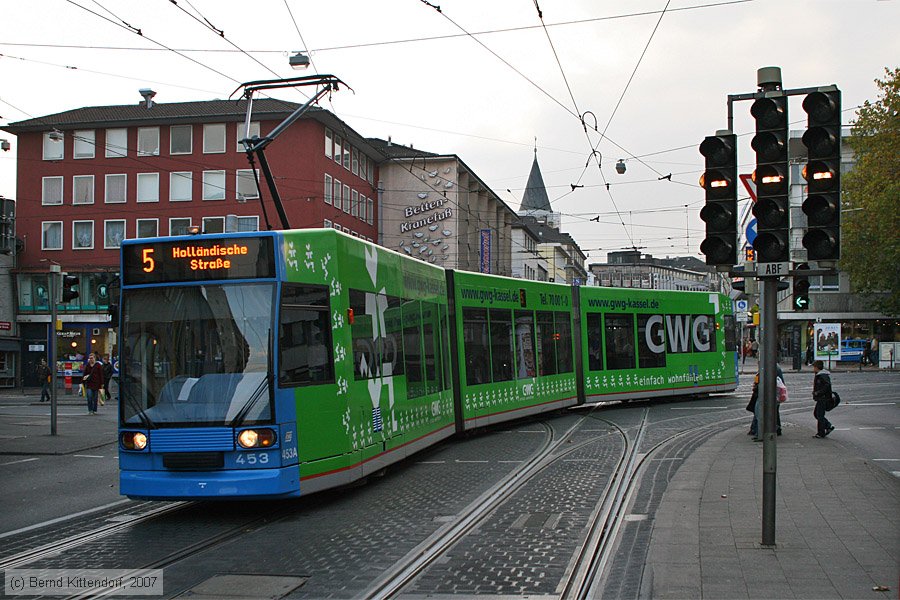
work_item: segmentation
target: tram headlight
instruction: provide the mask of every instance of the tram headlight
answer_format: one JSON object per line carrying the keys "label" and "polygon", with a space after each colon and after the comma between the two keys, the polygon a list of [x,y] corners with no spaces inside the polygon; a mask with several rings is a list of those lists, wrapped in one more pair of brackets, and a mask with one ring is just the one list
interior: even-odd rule
{"label": "tram headlight", "polygon": [[240,446],[244,448],[267,448],[274,445],[276,438],[275,431],[271,429],[246,429],[239,432],[237,440]]}
{"label": "tram headlight", "polygon": [[122,433],[121,440],[122,447],[128,450],[134,450],[139,451],[143,450],[147,447],[148,441],[147,435],[141,432],[127,431]]}

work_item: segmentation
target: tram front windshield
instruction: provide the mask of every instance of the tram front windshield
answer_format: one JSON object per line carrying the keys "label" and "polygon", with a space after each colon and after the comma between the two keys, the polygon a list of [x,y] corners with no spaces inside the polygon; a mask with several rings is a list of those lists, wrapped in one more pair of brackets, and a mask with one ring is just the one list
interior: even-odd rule
{"label": "tram front windshield", "polygon": [[234,426],[273,422],[272,397],[269,381],[274,298],[274,284],[250,284],[204,285],[127,290],[123,294],[120,367],[120,411],[122,425],[147,427]]}

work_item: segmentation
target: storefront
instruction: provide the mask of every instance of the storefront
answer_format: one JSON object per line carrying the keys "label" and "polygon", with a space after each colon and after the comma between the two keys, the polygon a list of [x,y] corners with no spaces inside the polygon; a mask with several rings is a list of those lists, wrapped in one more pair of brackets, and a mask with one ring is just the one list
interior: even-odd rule
{"label": "storefront", "polygon": [[[58,389],[64,393],[74,393],[80,382],[84,364],[92,351],[105,361],[108,355],[115,358],[117,352],[115,331],[109,327],[109,323],[93,322],[64,322],[61,330],[55,332],[58,385]],[[24,358],[23,382],[25,386],[37,386],[42,385],[37,376],[37,366],[42,358],[48,359],[51,337],[48,331],[49,323],[27,323],[22,325],[24,344],[23,354]]]}

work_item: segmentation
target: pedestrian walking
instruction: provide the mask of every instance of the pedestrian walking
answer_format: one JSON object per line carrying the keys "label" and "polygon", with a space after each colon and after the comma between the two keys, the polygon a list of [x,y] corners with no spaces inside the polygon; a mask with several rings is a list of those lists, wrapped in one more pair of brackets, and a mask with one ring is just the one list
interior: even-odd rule
{"label": "pedestrian walking", "polygon": [[813,437],[820,438],[824,438],[835,429],[825,416],[826,410],[826,402],[832,397],[832,390],[830,372],[824,368],[824,362],[821,360],[816,360],[813,364],[814,375],[813,394],[813,398],[815,401],[814,416],[817,421],[817,434]]}
{"label": "pedestrian walking", "polygon": [[[750,401],[746,409],[754,414],[748,434],[753,436],[753,441],[762,441],[762,432],[758,426],[762,421],[762,414],[763,406],[759,399],[759,387],[760,375],[758,371],[755,377]],[[780,415],[780,403],[776,402],[776,433],[778,436],[782,435],[782,427]],[[784,376],[781,367],[776,363],[776,377],[784,386]]]}
{"label": "pedestrian walking", "polygon": [[36,369],[38,380],[42,386],[41,391],[40,402],[45,402],[50,401],[50,383],[52,374],[49,366],[45,358],[42,358]]}
{"label": "pedestrian walking", "polygon": [[82,384],[84,388],[87,401],[88,413],[93,415],[97,415],[98,391],[104,387],[103,369],[101,364],[96,361],[95,353],[91,353],[84,367],[82,379]]}
{"label": "pedestrian walking", "polygon": [[104,358],[102,365],[104,386],[103,384],[103,397],[100,399],[111,399],[110,387],[110,383],[112,379],[114,371],[110,356],[107,354]]}

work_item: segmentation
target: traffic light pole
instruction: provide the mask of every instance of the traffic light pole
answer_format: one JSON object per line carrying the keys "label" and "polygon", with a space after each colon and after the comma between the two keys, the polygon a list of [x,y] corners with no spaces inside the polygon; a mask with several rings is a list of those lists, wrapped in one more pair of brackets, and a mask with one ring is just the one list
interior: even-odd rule
{"label": "traffic light pole", "polygon": [[778,345],[777,320],[777,304],[778,278],[764,278],[760,280],[761,319],[760,323],[762,340],[761,345],[759,399],[763,403],[762,422],[757,424],[758,430],[762,432],[763,448],[762,545],[775,546],[775,515],[777,455],[776,432],[777,428],[776,369]]}
{"label": "traffic light pole", "polygon": [[57,336],[56,325],[58,316],[57,311],[57,305],[61,291],[61,266],[51,263],[49,277],[51,321],[48,328],[49,345],[48,358],[51,373],[50,388],[50,404],[51,412],[50,435],[57,436],[57,418],[58,412],[57,389]]}

